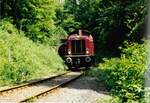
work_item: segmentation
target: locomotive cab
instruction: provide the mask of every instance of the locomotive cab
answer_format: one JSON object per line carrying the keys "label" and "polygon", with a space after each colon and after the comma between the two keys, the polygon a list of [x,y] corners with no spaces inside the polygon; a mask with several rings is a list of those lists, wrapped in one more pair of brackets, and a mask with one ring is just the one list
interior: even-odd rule
{"label": "locomotive cab", "polygon": [[93,39],[92,35],[85,31],[79,30],[78,32],[74,32],[69,36],[67,41],[66,44],[66,51],[65,55],[66,54],[65,56],[64,54],[65,62],[69,67],[87,67],[93,64],[94,60],[94,46]]}

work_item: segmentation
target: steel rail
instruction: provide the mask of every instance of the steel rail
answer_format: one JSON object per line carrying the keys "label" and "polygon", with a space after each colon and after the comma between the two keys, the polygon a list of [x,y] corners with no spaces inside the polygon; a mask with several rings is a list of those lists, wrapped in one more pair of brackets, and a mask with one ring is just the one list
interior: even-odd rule
{"label": "steel rail", "polygon": [[43,82],[47,80],[51,79],[64,75],[68,73],[69,72],[65,72],[65,73],[60,74],[48,77],[41,79],[33,81],[27,83],[21,84],[16,86],[10,87],[3,89],[0,90],[0,95],[2,93],[16,89],[23,88],[24,87],[38,83]]}
{"label": "steel rail", "polygon": [[46,90],[36,94],[32,96],[26,98],[20,101],[20,103],[24,102],[27,103],[25,102],[30,102],[31,100],[39,97],[44,95],[45,97],[45,93],[46,94],[54,90],[67,84],[73,81],[83,75],[83,72],[80,72],[80,74],[75,76],[76,77],[71,78],[71,79],[59,84],[49,88],[49,89]]}

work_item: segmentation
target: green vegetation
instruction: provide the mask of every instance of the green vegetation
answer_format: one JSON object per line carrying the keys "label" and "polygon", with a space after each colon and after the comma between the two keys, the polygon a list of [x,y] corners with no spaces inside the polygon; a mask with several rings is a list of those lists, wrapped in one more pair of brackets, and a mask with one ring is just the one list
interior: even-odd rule
{"label": "green vegetation", "polygon": [[63,61],[60,58],[57,54],[56,50],[53,48],[47,45],[36,44],[27,38],[23,36],[25,34],[24,33],[20,31],[20,33],[10,22],[6,21],[1,21],[0,24],[0,86],[17,83],[28,80],[37,78],[55,73],[60,73],[64,71]]}
{"label": "green vegetation", "polygon": [[57,53],[57,49],[60,43],[60,39],[66,37],[67,35],[63,28],[58,25],[54,25],[57,23],[57,19],[55,15],[56,13],[56,9],[61,9],[62,7],[58,0],[8,0],[1,0],[0,5],[1,5],[0,10],[0,86],[6,85],[10,85],[32,79],[38,78],[55,73],[59,73],[64,72],[64,66],[63,62]]}
{"label": "green vegetation", "polygon": [[110,90],[115,98],[112,99],[112,101],[121,102],[130,102],[134,101],[139,102],[144,101],[144,74],[146,70],[146,62],[145,58],[146,54],[145,40],[144,35],[145,35],[146,21],[145,17],[147,16],[147,4],[148,0],[125,0],[127,1],[119,0],[115,1],[115,0],[66,0],[63,4],[60,4],[60,0],[1,0],[0,5],[2,5],[0,9],[0,85],[6,85],[20,82],[31,79],[50,74],[56,72],[63,72],[63,63],[57,54],[55,49],[60,43],[60,39],[66,37],[68,33],[76,29],[80,28],[88,30],[92,32],[93,34],[95,45],[97,65],[93,70],[89,71],[89,74],[95,76],[99,80],[104,82],[108,90]]}
{"label": "green vegetation", "polygon": [[115,98],[107,98],[107,99],[105,98],[101,99],[103,98],[97,99],[97,103],[121,103],[121,102],[118,97],[113,97]]}
{"label": "green vegetation", "polygon": [[[65,0],[64,9],[65,12],[61,15],[62,18],[66,17],[66,20],[73,22],[70,26],[72,29],[81,28],[86,29],[92,32],[94,37],[96,52],[97,67],[88,73],[96,77],[100,80],[104,82],[108,90],[110,90],[113,96],[117,96],[117,102],[130,102],[134,101],[139,102],[144,101],[144,74],[146,70],[146,58],[145,60],[146,55],[145,38],[144,39],[146,25],[145,24],[146,20],[145,18],[147,14],[148,9],[147,8],[147,0],[128,0],[124,1],[120,0],[114,1],[116,0],[108,0],[110,1],[104,0]],[[62,20],[60,23],[62,28],[69,32],[70,30],[66,29],[67,22]]]}
{"label": "green vegetation", "polygon": [[120,101],[124,102],[139,101],[143,101],[144,99],[144,76],[146,69],[145,70],[146,66],[146,49],[144,44],[130,43],[132,44],[128,44],[124,45],[125,47],[121,49],[122,51],[121,57],[112,58],[108,59],[104,58],[104,63],[100,63],[98,67],[98,69],[93,69],[93,70],[89,72],[89,74],[97,77],[97,79],[105,83],[106,86],[108,90],[110,90],[113,94],[114,96],[118,96],[120,99]]}
{"label": "green vegetation", "polygon": [[51,45],[55,45],[59,42],[58,35],[62,37],[66,36],[66,32],[59,26],[56,26],[55,23],[56,23],[55,20],[56,19],[55,14],[56,14],[55,10],[57,9],[61,9],[61,5],[59,2],[59,0],[12,0],[10,1],[6,0],[2,0],[2,2],[0,2],[0,5],[2,5],[1,9],[1,13],[0,17],[3,19],[4,18],[8,18],[8,17],[13,19],[13,24],[15,24],[18,29],[24,31],[26,37],[30,38],[31,40],[35,42],[48,44]]}
{"label": "green vegetation", "polygon": [[[72,22],[79,25],[72,25],[72,28],[76,29],[78,27],[86,29],[93,32],[95,40],[96,51],[97,67],[88,73],[96,77],[100,80],[104,82],[108,90],[112,92],[113,96],[117,96],[119,98],[118,102],[126,102],[137,101],[141,102],[144,97],[144,74],[146,70],[146,59],[145,61],[146,53],[146,49],[145,44],[143,40],[145,33],[145,17],[147,14],[147,0],[136,0],[132,1],[130,0],[124,1],[120,0],[116,1],[112,0],[108,1],[104,0],[78,0],[80,1],[72,0],[66,0],[64,7],[65,13],[69,18],[73,18]],[[60,24],[64,29],[70,31],[67,29],[65,29],[66,26],[63,20]]]}
{"label": "green vegetation", "polygon": [[[78,25],[71,24],[72,28],[76,29],[79,25],[80,28],[86,29],[92,32],[94,37],[96,48],[97,49],[107,49],[116,51],[121,44],[122,44],[124,40],[136,41],[140,41],[144,34],[145,21],[144,20],[145,16],[147,13],[147,0],[125,0],[127,1],[117,0],[118,1],[112,0],[107,1],[105,0],[80,0],[77,2],[78,0],[66,0],[66,2],[64,6],[65,12],[65,16],[66,14],[72,21],[76,21],[73,23],[78,24]],[[66,30],[65,28],[66,26],[64,22],[62,20],[62,27]],[[70,18],[75,18],[73,19]]]}

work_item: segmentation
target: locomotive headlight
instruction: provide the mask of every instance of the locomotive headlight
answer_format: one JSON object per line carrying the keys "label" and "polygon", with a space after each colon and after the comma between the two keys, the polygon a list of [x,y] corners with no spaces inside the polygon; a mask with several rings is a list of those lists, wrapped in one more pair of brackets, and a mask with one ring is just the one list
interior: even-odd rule
{"label": "locomotive headlight", "polygon": [[69,48],[68,53],[69,54],[71,54],[71,50]]}
{"label": "locomotive headlight", "polygon": [[86,54],[89,54],[89,51],[86,51]]}
{"label": "locomotive headlight", "polygon": [[87,47],[86,51],[86,54],[89,54],[89,49]]}

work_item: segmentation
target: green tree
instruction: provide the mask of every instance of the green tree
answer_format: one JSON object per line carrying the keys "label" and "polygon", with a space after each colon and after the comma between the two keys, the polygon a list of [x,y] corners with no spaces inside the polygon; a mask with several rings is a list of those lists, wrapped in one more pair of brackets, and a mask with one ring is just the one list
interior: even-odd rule
{"label": "green tree", "polygon": [[44,42],[50,40],[48,39],[55,35],[53,34],[55,33],[57,28],[55,25],[55,20],[54,22],[55,14],[56,12],[54,11],[58,8],[59,8],[60,3],[59,0],[2,0],[1,3],[2,7],[1,8],[1,18],[9,17],[14,19],[14,24],[16,24],[18,29],[25,31],[26,36],[30,38],[34,41]]}
{"label": "green tree", "polygon": [[79,27],[84,28],[92,32],[93,32],[95,40],[95,44],[98,44],[97,48],[98,46],[99,48],[99,44],[101,44],[100,47],[107,48],[112,49],[110,50],[115,50],[117,49],[119,45],[121,45],[124,40],[136,41],[140,41],[140,40],[143,36],[144,33],[141,32],[145,30],[142,28],[141,28],[144,24],[145,17],[147,13],[147,0],[130,0],[124,1],[120,0],[116,1],[112,0],[78,0],[78,3],[73,0],[66,0],[64,8],[68,10],[68,13],[73,14],[75,18],[75,22],[79,22],[81,23]]}
{"label": "green tree", "polygon": [[[139,28],[144,25],[144,21],[147,10],[146,4],[146,0],[142,0],[126,1],[123,2],[122,0],[116,1],[111,1],[107,2],[104,0],[102,0],[100,3],[98,11],[99,17],[98,15],[97,21],[99,26],[95,27],[96,31],[99,31],[99,38],[102,38],[102,39],[106,45],[108,48],[115,47],[113,48],[118,48],[119,45],[125,40],[136,41],[140,41],[143,36],[143,35],[140,31],[144,28]],[[100,28],[97,28],[98,27]],[[108,42],[105,42],[106,41]]]}
{"label": "green tree", "polygon": [[73,8],[77,6],[76,1],[74,0],[68,0],[70,1],[65,1],[65,3],[61,6],[63,7],[57,8],[56,13],[56,19],[57,17],[56,21],[58,22],[55,24],[60,26],[69,33],[78,28],[81,26],[81,23],[77,21],[76,22],[75,15],[76,10]]}

